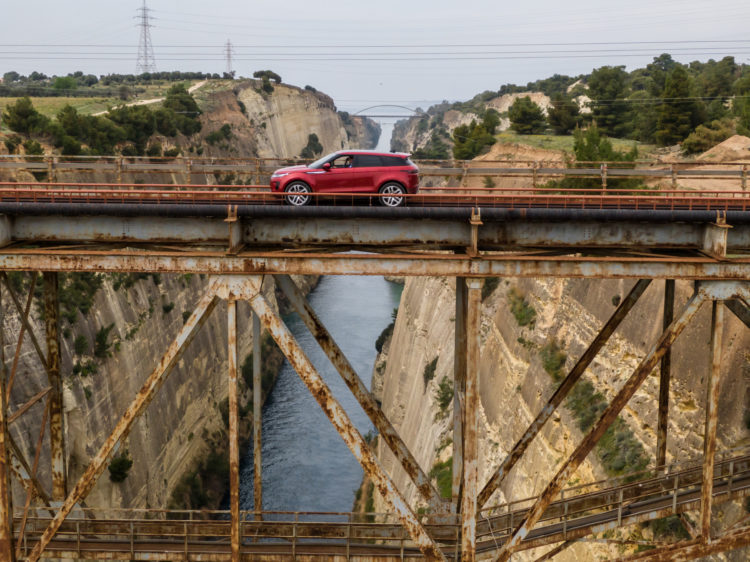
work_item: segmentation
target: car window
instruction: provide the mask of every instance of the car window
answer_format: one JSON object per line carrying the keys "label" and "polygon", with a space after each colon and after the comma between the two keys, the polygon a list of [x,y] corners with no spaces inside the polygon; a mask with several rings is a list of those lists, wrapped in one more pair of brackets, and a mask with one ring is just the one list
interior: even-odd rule
{"label": "car window", "polygon": [[347,168],[352,167],[352,163],[353,157],[350,155],[342,155],[332,160],[331,161],[331,168]]}
{"label": "car window", "polygon": [[380,156],[376,155],[360,154],[361,155],[356,155],[354,165],[356,167],[380,167],[383,165]]}
{"label": "car window", "polygon": [[320,168],[322,167],[324,163],[329,162],[331,158],[336,154],[332,153],[322,157],[314,162],[308,165],[309,168],[313,168],[315,169]]}
{"label": "car window", "polygon": [[400,157],[394,156],[384,156],[380,157],[384,160],[384,166],[403,166],[407,164],[404,159]]}

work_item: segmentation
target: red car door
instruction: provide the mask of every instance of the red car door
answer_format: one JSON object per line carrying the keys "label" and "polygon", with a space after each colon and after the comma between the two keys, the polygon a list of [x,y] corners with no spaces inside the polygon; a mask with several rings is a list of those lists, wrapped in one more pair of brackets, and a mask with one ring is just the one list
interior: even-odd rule
{"label": "red car door", "polygon": [[358,192],[367,192],[372,193],[377,191],[376,179],[382,165],[379,155],[363,154],[358,154],[354,156],[354,176],[355,190]]}

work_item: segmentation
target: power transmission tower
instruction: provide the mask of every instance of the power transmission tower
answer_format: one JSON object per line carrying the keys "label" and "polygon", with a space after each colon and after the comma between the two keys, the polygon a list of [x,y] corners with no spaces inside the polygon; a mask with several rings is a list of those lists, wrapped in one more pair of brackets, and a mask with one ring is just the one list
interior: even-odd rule
{"label": "power transmission tower", "polygon": [[150,22],[150,10],[146,5],[146,0],[143,0],[143,4],[141,8],[137,8],[139,13],[136,17],[139,21],[139,27],[141,28],[136,67],[136,75],[147,72],[152,73],[156,72],[156,64],[150,32],[151,25]]}
{"label": "power transmission tower", "polygon": [[232,67],[232,63],[233,47],[230,40],[228,40],[225,46],[226,68],[226,75],[233,77],[234,75],[234,71]]}

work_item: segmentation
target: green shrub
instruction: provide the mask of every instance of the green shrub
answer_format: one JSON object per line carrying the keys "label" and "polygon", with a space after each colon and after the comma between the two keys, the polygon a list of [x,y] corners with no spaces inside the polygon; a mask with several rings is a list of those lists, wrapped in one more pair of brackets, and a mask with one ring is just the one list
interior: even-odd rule
{"label": "green shrub", "polygon": [[163,303],[162,305],[162,309],[164,314],[167,314],[173,310],[175,305],[173,301],[168,303]]}
{"label": "green shrub", "polygon": [[448,407],[452,402],[454,393],[452,380],[451,382],[445,375],[441,380],[438,387],[435,392],[435,397],[439,410],[438,417],[443,417],[446,415]]}
{"label": "green shrub", "polygon": [[315,133],[311,133],[308,137],[308,141],[307,145],[303,148],[300,154],[301,158],[313,158],[318,155],[322,153],[323,149],[322,143],[321,145],[318,137]]}
{"label": "green shrub", "polygon": [[87,351],[88,347],[88,342],[85,336],[82,334],[76,337],[74,341],[74,350],[75,354],[79,355],[83,355]]}
{"label": "green shrub", "polygon": [[560,381],[565,374],[564,370],[567,357],[566,353],[562,350],[556,340],[552,340],[545,345],[540,351],[540,355],[544,370],[556,381]]}
{"label": "green shrub", "polygon": [[146,155],[152,157],[158,157],[162,155],[162,145],[157,142],[150,143],[146,151]]}
{"label": "green shrub", "polygon": [[129,457],[129,452],[126,450],[118,456],[114,456],[108,467],[109,473],[110,473],[109,477],[111,481],[116,483],[124,481],[127,477],[130,470],[133,464],[133,460]]}
{"label": "green shrub", "polygon": [[27,155],[44,155],[44,149],[38,141],[31,139],[27,139],[23,144],[24,149]]}
{"label": "green shrub", "polygon": [[166,157],[172,158],[176,157],[180,155],[180,148],[178,147],[174,147],[164,151],[163,155]]}
{"label": "green shrub", "polygon": [[14,154],[17,148],[22,142],[21,136],[16,135],[12,135],[4,140],[4,143],[9,153],[10,154]]}
{"label": "green shrub", "polygon": [[434,378],[438,359],[437,355],[432,361],[425,365],[423,373],[423,377],[425,386]]}
{"label": "green shrub", "polygon": [[508,293],[508,299],[511,311],[516,320],[517,324],[521,327],[528,326],[534,327],[536,316],[536,311],[514,287]]}
{"label": "green shrub", "polygon": [[115,327],[114,322],[109,325],[101,328],[97,333],[95,337],[94,353],[95,357],[102,358],[106,358],[111,356],[110,348],[111,344],[108,340],[110,332]]}
{"label": "green shrub", "polygon": [[395,325],[395,319],[383,330],[376,340],[375,347],[378,353],[381,353],[386,341],[390,338],[393,333]]}
{"label": "green shrub", "polygon": [[429,473],[430,478],[435,478],[440,496],[444,499],[450,499],[452,496],[452,456],[449,459],[442,463],[435,463]]}

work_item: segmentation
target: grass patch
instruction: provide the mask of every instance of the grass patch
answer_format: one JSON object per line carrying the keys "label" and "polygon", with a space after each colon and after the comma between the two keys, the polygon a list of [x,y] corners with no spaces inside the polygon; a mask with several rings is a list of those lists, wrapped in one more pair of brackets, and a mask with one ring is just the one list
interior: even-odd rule
{"label": "grass patch", "polygon": [[450,499],[452,496],[452,456],[449,459],[442,463],[436,463],[430,471],[429,476],[435,479],[440,496],[444,499]]}
{"label": "grass patch", "polygon": [[540,355],[544,369],[555,381],[559,382],[564,376],[564,369],[567,355],[560,347],[556,340],[552,340],[545,345],[540,351]]}
{"label": "grass patch", "polygon": [[[495,136],[500,143],[507,143],[527,145],[538,148],[563,151],[573,154],[574,139],[573,135],[549,135],[545,134],[527,135],[519,134],[511,130],[506,130]],[[615,150],[626,153],[631,150],[635,141],[628,139],[624,139],[608,138]],[[641,143],[637,143],[639,154],[646,155],[655,151],[656,145]]]}
{"label": "grass patch", "polygon": [[523,327],[528,326],[533,327],[536,319],[536,311],[527,301],[524,296],[519,293],[516,288],[511,288],[508,294],[508,300],[511,311],[519,327]]}

